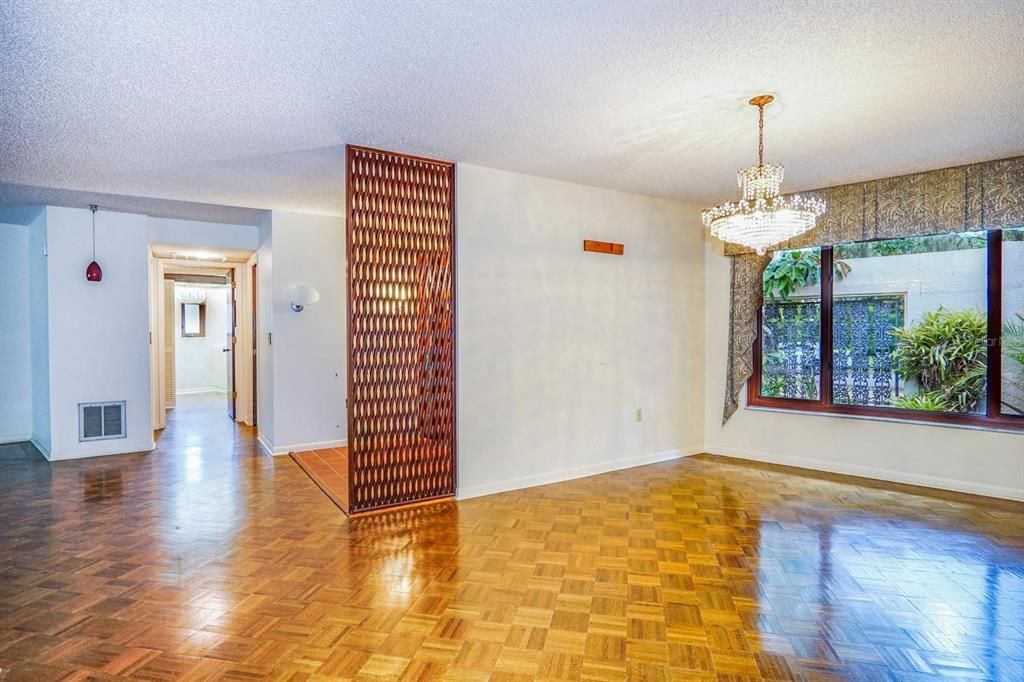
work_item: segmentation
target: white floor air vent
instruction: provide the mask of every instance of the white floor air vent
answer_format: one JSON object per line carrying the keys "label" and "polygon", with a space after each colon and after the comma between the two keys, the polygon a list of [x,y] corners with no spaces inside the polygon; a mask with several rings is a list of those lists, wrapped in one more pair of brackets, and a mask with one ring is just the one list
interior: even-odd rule
{"label": "white floor air vent", "polygon": [[125,423],[125,400],[116,402],[92,403],[79,403],[79,441],[85,441],[120,438],[126,438]]}

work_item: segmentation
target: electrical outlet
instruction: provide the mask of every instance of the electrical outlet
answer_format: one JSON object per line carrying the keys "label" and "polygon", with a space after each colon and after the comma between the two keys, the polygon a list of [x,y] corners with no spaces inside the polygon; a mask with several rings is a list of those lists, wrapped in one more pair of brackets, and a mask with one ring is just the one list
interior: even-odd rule
{"label": "electrical outlet", "polygon": [[636,408],[635,413],[635,421],[638,422],[642,422],[643,420],[643,415],[642,408]]}

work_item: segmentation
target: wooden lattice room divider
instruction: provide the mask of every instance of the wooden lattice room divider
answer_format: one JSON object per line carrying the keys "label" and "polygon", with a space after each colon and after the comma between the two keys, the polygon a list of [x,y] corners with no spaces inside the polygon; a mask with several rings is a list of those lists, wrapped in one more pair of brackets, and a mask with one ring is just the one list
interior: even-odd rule
{"label": "wooden lattice room divider", "polygon": [[456,471],[455,417],[454,164],[366,148],[347,147],[347,234],[349,317],[348,428],[350,513],[451,496],[455,493]]}

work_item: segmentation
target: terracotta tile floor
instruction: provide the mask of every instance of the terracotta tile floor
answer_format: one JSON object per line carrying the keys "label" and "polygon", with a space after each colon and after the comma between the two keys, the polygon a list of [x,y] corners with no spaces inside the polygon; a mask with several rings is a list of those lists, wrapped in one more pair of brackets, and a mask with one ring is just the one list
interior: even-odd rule
{"label": "terracotta tile floor", "polygon": [[349,514],[348,463],[347,448],[341,447],[299,452],[290,455],[331,500],[345,513]]}
{"label": "terracotta tile floor", "polygon": [[252,431],[182,407],[152,453],[48,464],[28,446],[0,446],[0,680],[115,679],[193,679],[730,680],[893,680],[954,679],[1020,680],[1024,669],[1024,509],[1020,506],[816,477],[713,458],[691,458],[500,495],[347,519],[291,459],[260,455]]}

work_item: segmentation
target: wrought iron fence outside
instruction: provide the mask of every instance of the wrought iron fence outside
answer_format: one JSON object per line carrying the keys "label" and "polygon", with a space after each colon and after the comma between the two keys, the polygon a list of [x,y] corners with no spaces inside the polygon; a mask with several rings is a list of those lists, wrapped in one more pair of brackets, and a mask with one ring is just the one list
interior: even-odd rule
{"label": "wrought iron fence outside", "polygon": [[[900,381],[892,355],[896,342],[891,330],[903,326],[905,312],[904,297],[896,295],[838,296],[833,301],[832,399],[834,403],[874,406],[888,405],[899,393]],[[764,396],[817,400],[820,381],[820,335],[821,313],[820,301],[812,299],[766,302],[763,317],[761,392]]]}

